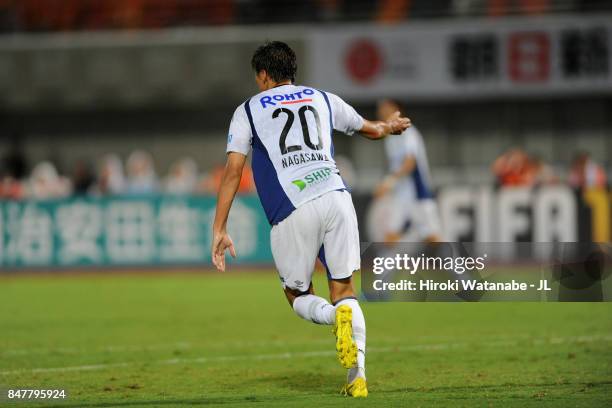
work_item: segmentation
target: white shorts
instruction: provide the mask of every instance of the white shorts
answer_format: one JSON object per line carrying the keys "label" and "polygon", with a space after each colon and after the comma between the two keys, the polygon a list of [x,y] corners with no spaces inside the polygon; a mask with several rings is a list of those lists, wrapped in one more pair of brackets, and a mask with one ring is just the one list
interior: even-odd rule
{"label": "white shorts", "polygon": [[402,239],[407,242],[420,241],[425,239],[434,235],[442,239],[442,232],[437,204],[434,199],[416,200],[410,208],[407,218],[410,224],[406,234]]}
{"label": "white shorts", "polygon": [[424,240],[433,235],[443,238],[437,203],[434,199],[414,200],[408,200],[395,196],[386,196],[372,202],[367,216],[369,239],[374,242],[384,242],[388,234],[394,234],[398,233],[402,234],[401,242],[419,242]]}
{"label": "white shorts", "polygon": [[357,218],[350,194],[346,191],[332,191],[303,204],[284,220],[272,227],[271,234],[271,249],[283,286],[305,292],[309,288],[317,256],[327,269],[328,278],[336,280],[351,277],[354,271],[360,270],[360,244]]}

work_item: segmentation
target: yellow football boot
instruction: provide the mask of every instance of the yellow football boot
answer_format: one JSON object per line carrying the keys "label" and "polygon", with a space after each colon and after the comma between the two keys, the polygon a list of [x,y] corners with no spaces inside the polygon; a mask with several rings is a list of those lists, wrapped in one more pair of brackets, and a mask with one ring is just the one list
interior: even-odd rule
{"label": "yellow football boot", "polygon": [[367,398],[368,394],[367,384],[365,379],[361,377],[357,377],[351,384],[344,385],[340,393],[346,396],[351,396],[355,398]]}
{"label": "yellow football boot", "polygon": [[333,332],[336,337],[336,347],[338,359],[341,365],[345,368],[353,368],[357,362],[357,346],[352,336],[352,309],[346,305],[341,305],[336,310],[336,320]]}

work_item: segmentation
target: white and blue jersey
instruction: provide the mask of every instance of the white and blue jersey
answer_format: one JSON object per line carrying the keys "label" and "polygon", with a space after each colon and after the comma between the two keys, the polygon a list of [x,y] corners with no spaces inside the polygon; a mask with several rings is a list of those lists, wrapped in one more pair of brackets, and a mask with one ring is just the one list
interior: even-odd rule
{"label": "white and blue jersey", "polygon": [[231,121],[226,152],[236,152],[246,155],[253,149],[252,165],[255,183],[260,200],[269,221],[273,225],[278,224],[301,205],[330,191],[346,189],[345,184],[340,176],[333,157],[334,151],[332,136],[333,129],[350,135],[362,128],[364,120],[353,108],[336,95],[304,86],[282,85],[255,95],[237,108]]}
{"label": "white and blue jersey", "polygon": [[415,157],[416,165],[412,173],[398,181],[396,185],[396,193],[401,197],[405,199],[420,200],[424,200],[433,198],[431,186],[431,179],[429,166],[425,146],[421,135],[416,127],[412,126],[399,135],[385,138],[385,148],[388,159],[391,172],[396,172],[401,168],[405,160],[410,157]]}

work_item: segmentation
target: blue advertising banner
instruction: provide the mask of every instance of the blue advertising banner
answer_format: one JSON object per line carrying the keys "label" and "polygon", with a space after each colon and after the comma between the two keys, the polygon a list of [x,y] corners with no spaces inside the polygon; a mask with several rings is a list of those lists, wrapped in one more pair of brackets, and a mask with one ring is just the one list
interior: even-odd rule
{"label": "blue advertising banner", "polygon": [[[75,198],[47,201],[12,201],[0,202],[0,264],[3,269],[19,267],[108,266],[186,265],[210,264],[211,229],[215,208],[215,198],[202,196],[145,196],[141,197],[102,198]],[[237,263],[268,263],[272,261],[269,242],[269,226],[257,197],[253,196],[237,197],[232,208],[228,224],[228,230],[234,241],[238,255]]]}

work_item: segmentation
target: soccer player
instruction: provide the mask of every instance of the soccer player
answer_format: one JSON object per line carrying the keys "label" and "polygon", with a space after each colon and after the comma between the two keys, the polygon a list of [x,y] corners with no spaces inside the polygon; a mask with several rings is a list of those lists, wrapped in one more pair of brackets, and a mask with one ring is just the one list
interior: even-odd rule
{"label": "soccer player", "polygon": [[[355,397],[366,397],[368,393],[365,374],[366,329],[365,320],[353,287],[352,274],[360,268],[359,232],[352,199],[335,165],[332,133],[334,129],[349,135],[357,132],[370,139],[381,139],[390,134],[399,134],[410,126],[410,119],[400,117],[399,112],[390,115],[386,121],[365,121],[355,110],[336,95],[309,87],[294,84],[297,66],[295,53],[286,43],[275,41],[266,43],[255,50],[251,63],[260,92],[237,107],[231,121],[227,145],[227,161],[219,192],[213,229],[212,258],[214,265],[221,271],[225,271],[225,251],[236,257],[234,245],[226,230],[228,216],[241,176],[247,155],[252,150],[252,166],[257,192],[271,227],[271,246],[274,259],[287,300],[299,317],[319,324],[334,325],[337,355],[341,365],[349,370],[343,393]],[[315,294],[311,279],[317,256],[327,269],[331,303]]]}
{"label": "soccer player", "polygon": [[[392,242],[402,239],[407,241],[416,240],[428,243],[441,242],[441,228],[439,220],[437,204],[433,198],[430,172],[425,145],[421,135],[415,126],[411,126],[398,137],[389,138],[385,139],[385,148],[389,163],[390,172],[375,190],[374,196],[380,198],[390,193],[394,194],[400,216],[399,223],[396,230],[388,234],[386,240]],[[392,117],[401,109],[400,103],[386,98],[378,103],[378,118],[382,120]]]}

